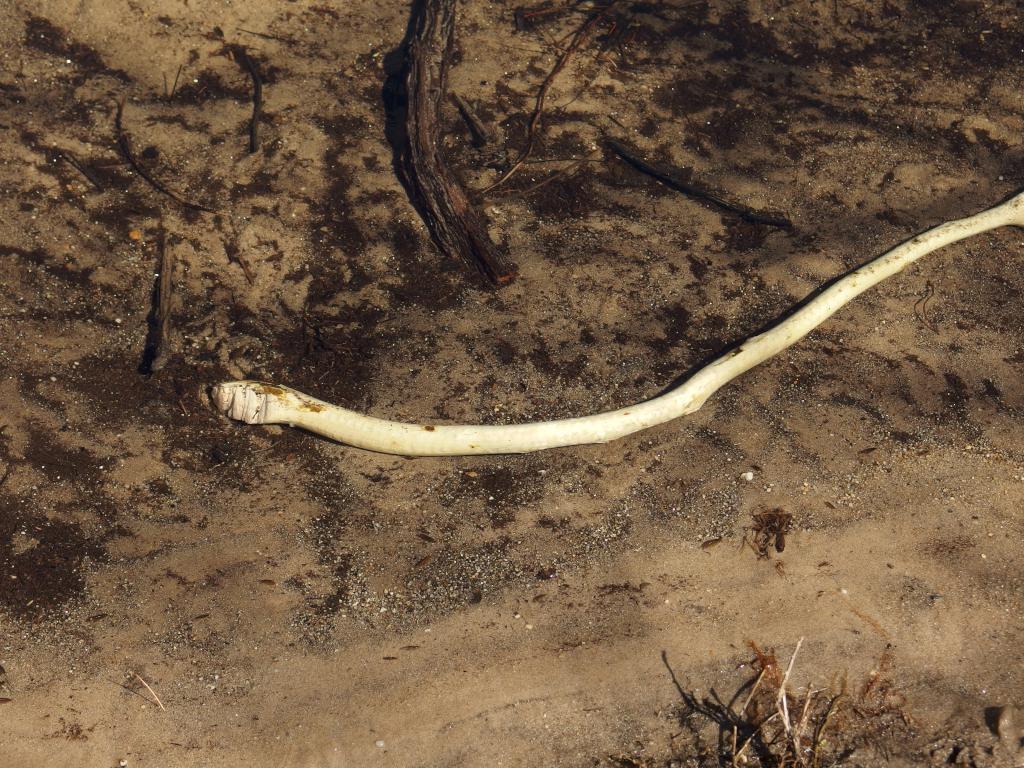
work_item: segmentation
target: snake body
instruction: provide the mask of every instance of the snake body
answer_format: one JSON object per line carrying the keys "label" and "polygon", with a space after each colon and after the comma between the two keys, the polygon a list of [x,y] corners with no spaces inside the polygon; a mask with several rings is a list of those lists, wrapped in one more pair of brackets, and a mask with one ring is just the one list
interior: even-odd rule
{"label": "snake body", "polygon": [[403,423],[369,416],[317,399],[287,387],[247,380],[221,383],[212,388],[213,401],[226,416],[252,424],[287,423],[346,444],[378,452],[410,456],[438,456],[521,453],[566,446],[607,442],[697,411],[714,392],[743,373],[796,343],[857,296],[924,256],[944,246],[1002,226],[1024,227],[1024,192],[1002,203],[967,218],[949,221],[924,232],[842,276],[813,295],[788,316],[768,330],[751,338],[712,362],[668,393],[632,406],[584,417],[510,425],[442,425]]}

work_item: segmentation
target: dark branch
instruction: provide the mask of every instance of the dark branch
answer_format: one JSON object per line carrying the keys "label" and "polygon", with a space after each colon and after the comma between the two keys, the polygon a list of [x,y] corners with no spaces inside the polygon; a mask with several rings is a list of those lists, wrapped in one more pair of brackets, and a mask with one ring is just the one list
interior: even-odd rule
{"label": "dark branch", "polygon": [[516,276],[516,268],[488,235],[486,218],[470,202],[464,188],[445,163],[441,150],[439,119],[447,84],[447,71],[453,51],[455,24],[455,0],[422,0],[416,4],[404,53],[404,67],[389,80],[385,93],[389,108],[390,138],[395,149],[397,170],[413,202],[420,212],[439,248],[448,256],[461,258],[475,265],[488,280],[497,285],[509,283]]}

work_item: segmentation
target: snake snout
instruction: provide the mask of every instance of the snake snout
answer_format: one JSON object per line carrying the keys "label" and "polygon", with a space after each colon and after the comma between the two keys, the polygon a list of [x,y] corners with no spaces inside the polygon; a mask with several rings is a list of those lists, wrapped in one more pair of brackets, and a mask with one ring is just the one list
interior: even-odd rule
{"label": "snake snout", "polygon": [[211,397],[218,410],[231,418],[250,424],[260,424],[264,423],[266,395],[245,382],[231,382],[214,386],[211,393]]}

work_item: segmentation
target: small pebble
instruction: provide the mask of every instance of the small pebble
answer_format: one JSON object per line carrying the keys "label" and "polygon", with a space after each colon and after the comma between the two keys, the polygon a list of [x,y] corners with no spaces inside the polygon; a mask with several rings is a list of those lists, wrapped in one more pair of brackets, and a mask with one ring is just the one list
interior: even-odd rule
{"label": "small pebble", "polygon": [[752,482],[754,478],[754,473],[751,471],[746,471],[740,475],[740,479],[746,482]]}
{"label": "small pebble", "polygon": [[377,740],[375,743],[375,747],[383,749],[385,746],[385,741],[383,740]]}
{"label": "small pebble", "polygon": [[1021,750],[1024,739],[1024,730],[1021,726],[1022,719],[1018,710],[1012,706],[1004,706],[999,711],[997,723],[997,733],[1004,747],[1013,755],[1017,754]]}

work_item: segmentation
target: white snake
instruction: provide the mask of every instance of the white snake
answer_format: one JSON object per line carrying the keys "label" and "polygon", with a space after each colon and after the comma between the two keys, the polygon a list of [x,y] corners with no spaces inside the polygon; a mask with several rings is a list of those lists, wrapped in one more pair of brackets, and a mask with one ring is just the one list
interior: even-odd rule
{"label": "white snake", "polygon": [[367,416],[317,399],[287,387],[252,381],[236,381],[217,384],[212,391],[213,402],[226,416],[252,424],[287,423],[349,445],[380,452],[408,456],[436,456],[521,453],[563,446],[607,442],[694,412],[719,388],[748,370],[794,344],[860,294],[924,256],[948,244],[1006,225],[1024,227],[1024,192],[973,216],[944,223],[920,234],[836,280],[785,319],[705,366],[679,386],[656,398],[613,411],[577,418],[511,425],[436,425],[403,423]]}

